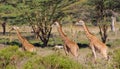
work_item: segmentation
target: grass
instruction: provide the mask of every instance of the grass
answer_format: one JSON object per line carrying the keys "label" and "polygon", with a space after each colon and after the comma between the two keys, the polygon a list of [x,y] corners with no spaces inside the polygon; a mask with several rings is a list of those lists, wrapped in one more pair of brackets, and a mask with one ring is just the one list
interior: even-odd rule
{"label": "grass", "polygon": [[48,45],[61,44],[63,44],[63,42],[61,38],[59,37],[55,37],[57,38],[50,38],[50,41],[49,39]]}
{"label": "grass", "polygon": [[114,66],[113,64],[114,69],[120,69],[120,49],[116,49],[114,52],[113,60]]}
{"label": "grass", "polygon": [[120,43],[120,39],[114,39],[116,40],[109,41],[107,44],[108,46],[113,47],[118,47]]}

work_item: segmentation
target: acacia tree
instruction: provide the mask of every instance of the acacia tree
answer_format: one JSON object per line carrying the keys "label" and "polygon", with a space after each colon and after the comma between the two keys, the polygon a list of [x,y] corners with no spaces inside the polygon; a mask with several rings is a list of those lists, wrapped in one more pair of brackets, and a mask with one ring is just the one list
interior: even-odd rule
{"label": "acacia tree", "polygon": [[111,0],[89,0],[88,3],[90,6],[94,7],[93,11],[94,9],[95,12],[94,13],[92,12],[93,17],[96,21],[99,26],[101,38],[104,43],[106,42],[107,38],[107,31],[109,24],[111,20],[110,17],[113,16],[114,16],[113,11],[119,7],[118,5],[120,4],[116,4],[116,1],[120,1],[118,0],[113,0],[115,1]]}
{"label": "acacia tree", "polygon": [[[4,17],[8,17],[6,18],[12,17],[13,19],[9,21],[13,24],[22,25],[22,24],[29,23],[29,25],[33,28],[34,32],[40,39],[43,43],[43,46],[47,46],[49,39],[52,28],[51,26],[54,20],[59,19],[57,20],[61,20],[67,13],[63,11],[67,10],[65,9],[64,8],[70,5],[75,2],[77,1],[75,0],[64,0],[66,1],[60,0],[1,0],[0,3],[3,5],[1,6],[0,7],[1,8],[2,8],[0,11],[1,16]],[[3,9],[4,11],[1,10]],[[5,9],[4,7],[5,5]]]}
{"label": "acacia tree", "polygon": [[52,25],[54,20],[61,20],[66,14],[65,12],[64,14],[63,8],[68,6],[73,3],[77,1],[75,0],[76,1],[72,0],[73,1],[68,0],[62,1],[64,0],[43,0],[45,1],[41,0],[34,0],[26,4],[29,5],[29,9],[30,11],[25,12],[23,16],[25,15],[27,17],[23,17],[28,21],[29,21],[30,25],[33,29],[34,33],[38,36],[43,43],[43,46],[47,46],[50,36],[52,28],[51,25]]}

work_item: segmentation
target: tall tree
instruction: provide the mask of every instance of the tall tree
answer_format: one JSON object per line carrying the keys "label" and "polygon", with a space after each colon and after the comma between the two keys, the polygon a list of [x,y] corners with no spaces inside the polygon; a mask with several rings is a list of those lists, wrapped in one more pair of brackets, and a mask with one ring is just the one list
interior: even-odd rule
{"label": "tall tree", "polygon": [[65,11],[61,9],[63,9],[64,8],[77,1],[75,0],[71,0],[73,1],[68,0],[62,1],[64,0],[43,0],[45,1],[41,0],[36,0],[32,1],[28,3],[29,7],[30,10],[32,10],[28,12],[27,10],[27,13],[26,11],[24,15],[28,17],[24,17],[28,20],[26,21],[31,21],[29,22],[33,29],[35,33],[40,38],[43,43],[43,46],[47,46],[50,36],[52,28],[51,25],[52,25],[54,20],[60,20],[67,14],[63,12]]}
{"label": "tall tree", "polygon": [[[88,6],[89,5],[94,7],[94,11],[96,12],[92,13],[92,14],[94,17],[99,26],[101,38],[104,43],[105,43],[107,39],[107,35],[108,23],[110,23],[110,17],[115,15],[114,14],[113,12],[114,10],[119,8],[118,4],[119,5],[120,4],[115,3],[117,2],[120,3],[119,0],[113,0],[115,1],[111,0],[89,0],[88,2]],[[112,25],[114,25],[113,23]]]}

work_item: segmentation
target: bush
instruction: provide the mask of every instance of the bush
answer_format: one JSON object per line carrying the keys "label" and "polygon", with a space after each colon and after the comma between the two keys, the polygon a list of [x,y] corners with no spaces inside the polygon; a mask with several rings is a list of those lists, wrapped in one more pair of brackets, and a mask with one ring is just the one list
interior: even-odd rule
{"label": "bush", "polygon": [[33,58],[32,62],[31,60],[25,64],[24,69],[81,69],[84,67],[75,61],[73,60],[72,60],[67,57],[61,55],[55,54],[53,55],[51,55],[41,58],[40,57],[36,59]]}
{"label": "bush", "polygon": [[[20,48],[17,46],[9,46],[4,49],[0,50],[0,68],[5,69],[16,69],[15,66],[16,65],[15,60],[17,62],[25,58],[30,57],[34,55],[34,53],[26,52],[28,51],[23,52],[18,50]],[[17,59],[18,59],[18,60],[17,61]]]}
{"label": "bush", "polygon": [[58,55],[54,54],[56,55],[51,55],[44,58],[43,58],[45,66],[49,68],[47,69],[81,69],[82,67],[80,64],[72,60],[67,57],[60,55],[56,54]]}
{"label": "bush", "polygon": [[47,69],[43,66],[42,62],[42,58],[40,56],[36,56],[32,58],[30,58],[32,59],[28,61],[23,67],[23,69]]}
{"label": "bush", "polygon": [[[1,50],[0,51],[0,68],[3,69],[15,69],[19,68],[16,66],[20,64],[20,68],[21,67],[20,69],[81,69],[83,68],[83,66],[77,62],[73,60],[72,60],[68,57],[64,56],[61,54],[55,54],[57,53],[48,56],[42,57],[34,53],[32,53],[25,51],[19,51],[19,47],[17,46],[9,46]],[[22,66],[21,64],[22,61]]]}

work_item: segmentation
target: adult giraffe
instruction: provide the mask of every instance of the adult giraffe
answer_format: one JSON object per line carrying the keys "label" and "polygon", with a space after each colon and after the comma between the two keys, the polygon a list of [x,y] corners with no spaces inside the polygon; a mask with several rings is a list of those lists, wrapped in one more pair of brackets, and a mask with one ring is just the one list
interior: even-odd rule
{"label": "adult giraffe", "polygon": [[78,54],[79,48],[77,44],[71,40],[63,33],[62,28],[62,27],[59,22],[56,21],[55,24],[57,28],[62,40],[63,40],[64,44],[63,48],[64,46],[64,50],[67,56],[70,51],[72,55],[77,58],[78,56]]}
{"label": "adult giraffe", "polygon": [[17,34],[19,41],[21,42],[24,49],[25,50],[31,52],[35,52],[36,50],[34,46],[28,42],[26,38],[22,37],[19,31],[19,27],[12,27],[10,31],[15,30]]}
{"label": "adult giraffe", "polygon": [[82,27],[83,27],[87,37],[89,39],[90,43],[90,45],[89,45],[92,50],[93,56],[94,54],[95,62],[96,60],[96,56],[97,58],[96,54],[96,50],[100,52],[104,57],[107,61],[108,60],[107,49],[108,49],[106,45],[95,36],[89,32],[89,31],[83,20],[78,20],[80,21],[76,22],[76,25],[82,25]]}

